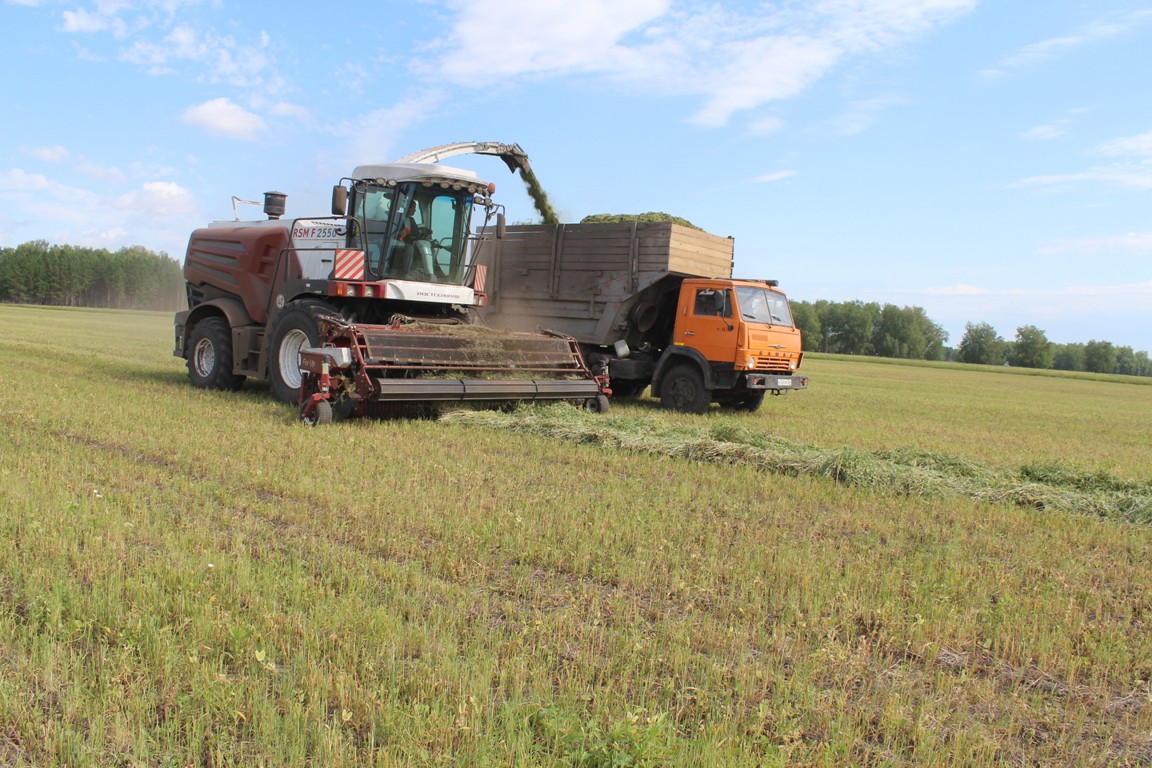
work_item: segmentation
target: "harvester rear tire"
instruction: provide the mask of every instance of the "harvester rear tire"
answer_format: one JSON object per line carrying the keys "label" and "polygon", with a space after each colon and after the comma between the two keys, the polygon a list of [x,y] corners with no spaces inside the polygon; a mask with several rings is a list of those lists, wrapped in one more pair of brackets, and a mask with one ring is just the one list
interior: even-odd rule
{"label": "harvester rear tire", "polygon": [[233,351],[231,331],[226,320],[218,317],[209,317],[199,321],[193,328],[188,340],[187,366],[191,383],[198,388],[222,390],[237,390],[246,378],[242,375],[233,374]]}
{"label": "harvester rear tire", "polygon": [[694,364],[681,364],[674,367],[661,378],[661,403],[664,408],[685,413],[705,413],[711,401],[711,396],[704,383],[703,376]]}
{"label": "harvester rear tire", "polygon": [[319,301],[296,301],[287,305],[275,324],[269,347],[269,376],[273,393],[282,402],[293,404],[299,403],[302,376],[298,365],[300,349],[317,346],[320,342],[319,325],[314,314],[339,314]]}

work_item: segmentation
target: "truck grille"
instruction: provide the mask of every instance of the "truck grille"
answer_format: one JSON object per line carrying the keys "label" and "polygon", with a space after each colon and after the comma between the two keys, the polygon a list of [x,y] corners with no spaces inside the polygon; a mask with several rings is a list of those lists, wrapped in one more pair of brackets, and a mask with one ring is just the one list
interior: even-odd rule
{"label": "truck grille", "polygon": [[757,357],[754,370],[774,373],[789,374],[793,372],[789,362],[789,358],[783,357]]}

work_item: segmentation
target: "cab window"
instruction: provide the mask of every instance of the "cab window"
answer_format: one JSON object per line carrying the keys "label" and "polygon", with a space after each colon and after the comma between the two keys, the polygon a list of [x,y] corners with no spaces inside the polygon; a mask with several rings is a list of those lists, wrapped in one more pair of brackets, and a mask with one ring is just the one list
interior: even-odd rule
{"label": "cab window", "polygon": [[732,314],[732,301],[728,290],[703,288],[697,289],[694,307],[694,314],[698,316],[708,316],[730,318]]}

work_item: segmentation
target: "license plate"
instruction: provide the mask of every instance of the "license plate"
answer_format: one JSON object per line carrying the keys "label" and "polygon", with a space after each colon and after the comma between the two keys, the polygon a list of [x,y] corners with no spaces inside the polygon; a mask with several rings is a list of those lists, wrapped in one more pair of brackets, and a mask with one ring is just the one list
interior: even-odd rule
{"label": "license plate", "polygon": [[778,386],[783,387],[792,387],[792,378],[782,378],[778,380]]}

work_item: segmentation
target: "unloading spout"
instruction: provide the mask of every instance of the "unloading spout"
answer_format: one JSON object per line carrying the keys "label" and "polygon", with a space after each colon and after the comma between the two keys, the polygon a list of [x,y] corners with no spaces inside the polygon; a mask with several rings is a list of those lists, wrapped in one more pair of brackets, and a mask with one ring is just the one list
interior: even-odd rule
{"label": "unloading spout", "polygon": [[438,163],[445,158],[463,154],[479,154],[496,156],[502,160],[513,173],[520,168],[522,178],[532,174],[527,153],[517,144],[506,144],[495,142],[457,142],[426,149],[400,158],[396,163]]}

